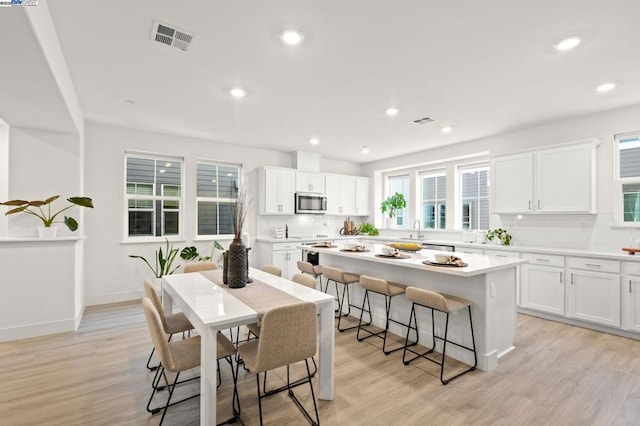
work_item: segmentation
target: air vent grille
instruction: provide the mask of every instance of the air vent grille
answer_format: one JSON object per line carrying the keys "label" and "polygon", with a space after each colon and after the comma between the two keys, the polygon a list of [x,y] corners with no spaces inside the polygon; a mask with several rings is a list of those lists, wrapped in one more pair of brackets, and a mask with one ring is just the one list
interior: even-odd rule
{"label": "air vent grille", "polygon": [[182,30],[169,25],[160,23],[156,21],[153,26],[152,35],[152,39],[160,43],[178,48],[181,50],[186,51],[190,50],[196,37],[194,35]]}
{"label": "air vent grille", "polygon": [[413,122],[419,125],[423,125],[428,123],[438,121],[434,118],[430,117],[425,117],[414,120]]}

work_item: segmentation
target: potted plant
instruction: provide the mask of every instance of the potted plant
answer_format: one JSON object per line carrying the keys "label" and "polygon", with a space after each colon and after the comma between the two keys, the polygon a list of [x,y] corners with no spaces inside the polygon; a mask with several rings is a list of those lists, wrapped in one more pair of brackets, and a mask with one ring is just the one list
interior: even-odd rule
{"label": "potted plant", "polygon": [[78,223],[74,218],[64,215],[64,219],[56,221],[56,218],[63,212],[75,206],[93,208],[92,199],[87,197],[73,197],[66,199],[70,204],[61,209],[52,211],[52,203],[60,197],[58,194],[42,201],[38,200],[34,201],[18,200],[12,200],[0,203],[0,205],[15,207],[4,214],[7,215],[15,214],[21,212],[35,216],[42,221],[43,227],[38,230],[41,237],[55,237],[57,228],[51,226],[55,223],[64,223],[71,232],[76,231],[78,227]]}
{"label": "potted plant", "polygon": [[162,276],[172,274],[181,266],[179,265],[172,269],[172,265],[176,256],[178,253],[178,249],[172,246],[165,237],[166,243],[165,249],[163,252],[162,246],[157,250],[155,252],[155,267],[144,257],[139,255],[130,255],[128,257],[140,259],[150,268],[156,278],[161,278]]}
{"label": "potted plant", "polygon": [[379,232],[377,228],[376,228],[371,224],[367,222],[363,222],[358,229],[358,233],[372,236],[376,236],[379,235]]}
{"label": "potted plant", "polygon": [[[191,260],[208,262],[209,261],[213,261],[213,256],[216,249],[223,253],[224,248],[217,240],[213,240],[213,246],[211,252],[209,256],[200,256],[199,252],[195,246],[189,246],[182,249],[180,253],[180,257],[185,260]],[[215,263],[218,263],[220,259],[219,255]]]}
{"label": "potted plant", "polygon": [[510,234],[505,229],[500,228],[492,230],[488,230],[486,236],[487,236],[487,240],[491,241],[495,240],[506,246],[510,245],[511,238],[512,238]]}
{"label": "potted plant", "polygon": [[[390,196],[385,200],[381,204],[380,209],[383,214],[388,213],[388,217],[391,219],[394,219],[396,215],[396,211],[405,208],[407,204],[406,200],[403,194],[397,192]],[[396,220],[391,220],[389,221],[392,226],[396,224]]]}

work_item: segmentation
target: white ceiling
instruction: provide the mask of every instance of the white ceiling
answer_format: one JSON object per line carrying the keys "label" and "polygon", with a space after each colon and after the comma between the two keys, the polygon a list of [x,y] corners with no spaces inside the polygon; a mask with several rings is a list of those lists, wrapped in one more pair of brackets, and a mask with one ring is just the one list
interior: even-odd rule
{"label": "white ceiling", "polygon": [[[541,123],[640,103],[640,0],[540,0],[536,1],[392,0],[259,1],[167,0],[50,0],[48,4],[83,112],[87,118],[123,126],[206,138],[218,141],[290,151],[301,150],[360,163],[469,140]],[[151,28],[155,18],[199,35],[189,53],[150,41]],[[302,46],[285,47],[278,40],[279,31],[293,25],[306,35]],[[585,40],[576,50],[560,54],[551,47],[561,38],[578,34]],[[618,81],[618,88],[606,94],[595,93],[594,88],[605,81]],[[249,91],[243,100],[231,99],[227,90],[239,84]],[[411,121],[427,115],[440,120],[420,127]],[[400,114],[390,119],[383,112],[389,106],[399,107]],[[439,132],[443,125],[451,125],[455,131],[446,135]],[[315,135],[322,143],[314,147],[307,143]],[[368,155],[361,154],[362,145],[371,147]]]}

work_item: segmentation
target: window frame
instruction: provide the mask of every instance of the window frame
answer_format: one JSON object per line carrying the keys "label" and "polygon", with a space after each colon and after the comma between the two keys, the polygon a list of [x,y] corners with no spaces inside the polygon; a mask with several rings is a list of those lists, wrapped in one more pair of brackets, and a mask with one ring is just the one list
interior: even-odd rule
{"label": "window frame", "polygon": [[[447,230],[447,213],[446,213],[448,201],[447,196],[447,169],[437,169],[435,170],[428,170],[419,172],[417,178],[419,181],[419,186],[420,190],[419,197],[420,201],[418,206],[421,228],[425,230],[434,231]],[[428,200],[431,201],[435,201],[434,216],[435,227],[427,229],[424,214],[424,178],[436,178],[436,191],[437,189],[437,177],[444,177],[444,190],[443,197],[438,195],[435,200]],[[444,206],[445,211],[444,224],[444,229],[439,226],[440,221],[439,218],[440,217],[439,206]],[[444,200],[444,205],[437,202],[442,200]]]}
{"label": "window frame", "polygon": [[[184,241],[185,212],[184,214],[185,200],[185,162],[183,157],[129,150],[125,150],[125,154],[123,160],[124,201],[123,206],[123,242],[154,242],[167,240],[172,241]],[[127,191],[129,183],[127,175],[128,172],[127,165],[129,158],[137,158],[149,160],[176,163],[180,164],[180,196],[155,195],[157,185],[162,185],[162,192],[163,194],[166,186],[175,186],[170,184],[158,184],[155,180],[156,171],[154,166],[154,181],[152,184],[152,195],[136,194],[129,194]],[[129,235],[129,200],[147,200],[151,201],[152,205],[151,209],[141,209],[152,212],[152,228],[154,235]],[[166,201],[178,201],[178,230],[177,234],[165,235],[165,220],[164,213],[166,209],[164,207]],[[155,235],[155,230],[157,227],[157,219],[158,209],[160,212],[160,218],[161,222],[160,227],[162,235]],[[133,184],[140,184],[140,182],[130,182]],[[167,211],[174,211],[177,209],[170,209]]]}
{"label": "window frame", "polygon": [[[391,181],[395,179],[407,179],[407,184],[406,193],[404,193],[407,206],[399,211],[402,214],[398,215],[398,210],[396,212],[394,228],[401,229],[409,228],[408,224],[409,220],[409,213],[411,210],[412,201],[411,194],[411,173],[401,173],[399,174],[390,174],[385,177],[386,182],[383,200],[386,200],[389,196],[393,195],[391,190],[392,185]],[[404,220],[402,225],[398,225],[397,222],[398,217],[400,217]],[[383,215],[386,224],[386,219],[392,219]]]}
{"label": "window frame", "polygon": [[486,161],[468,164],[459,164],[456,168],[456,186],[455,207],[456,213],[455,230],[468,231],[486,231],[489,229],[483,229],[463,228],[463,210],[464,206],[463,199],[463,179],[462,177],[463,173],[467,173],[481,171],[486,171],[487,175],[487,193],[486,197],[487,203],[487,227],[490,228],[491,212],[490,167],[490,162]]}
{"label": "window frame", "polygon": [[[231,167],[237,167],[238,171],[238,187],[239,193],[243,183],[243,169],[242,164],[215,160],[201,159],[196,160],[195,187],[195,211],[195,236],[196,240],[234,238],[234,233],[228,234],[199,234],[199,216],[200,212],[199,205],[200,202],[213,202],[218,203],[223,202],[227,202],[231,203],[235,202],[238,198],[204,197],[198,196],[198,166],[202,164]],[[218,222],[217,230],[220,231],[219,220],[219,209],[218,211]]]}
{"label": "window frame", "polygon": [[635,184],[640,185],[640,176],[634,177],[630,177],[620,178],[620,141],[637,138],[640,145],[640,130],[638,131],[628,132],[614,135],[613,151],[614,161],[614,175],[613,179],[614,183],[614,213],[615,217],[614,222],[616,227],[631,228],[640,228],[640,220],[636,222],[626,222],[624,219],[624,197],[623,186],[627,184]]}

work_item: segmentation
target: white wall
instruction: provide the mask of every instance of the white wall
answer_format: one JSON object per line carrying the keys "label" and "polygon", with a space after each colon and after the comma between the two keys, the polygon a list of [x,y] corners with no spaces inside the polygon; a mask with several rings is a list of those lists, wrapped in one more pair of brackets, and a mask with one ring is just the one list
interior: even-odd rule
{"label": "white wall", "polygon": [[[525,216],[520,220],[515,216],[491,216],[491,227],[506,226],[514,238],[511,244],[527,246],[557,247],[605,251],[620,252],[620,248],[627,245],[634,239],[640,238],[640,230],[621,229],[613,227],[614,219],[614,135],[640,130],[640,105],[597,114],[569,119],[510,132],[447,147],[442,147],[413,154],[365,164],[362,171],[367,175],[379,178],[379,171],[411,166],[476,153],[487,152],[494,156],[566,142],[594,138],[598,139],[601,143],[597,150],[597,215],[571,215]],[[432,232],[427,234],[428,238],[442,238],[443,233]],[[381,196],[379,188],[375,195],[379,201]],[[377,212],[378,204],[374,201],[373,207]],[[447,237],[451,239],[451,233],[446,233]],[[462,239],[462,232],[457,235]]]}
{"label": "white wall", "polygon": [[[92,122],[86,122],[85,148],[86,194],[94,199],[95,209],[85,215],[86,229],[85,253],[86,265],[85,278],[86,304],[90,305],[135,299],[141,296],[143,278],[153,278],[148,268],[139,260],[129,258],[128,254],[139,254],[151,259],[159,243],[123,243],[125,214],[123,194],[124,188],[124,150],[142,151],[184,158],[186,184],[184,189],[185,199],[185,241],[173,243],[175,247],[182,248],[189,245],[196,245],[201,253],[210,253],[211,241],[193,242],[196,233],[195,168],[198,159],[216,160],[241,163],[246,177],[254,175],[251,171],[261,166],[291,167],[292,153],[255,148],[244,147],[207,140],[160,134],[118,127]],[[359,175],[362,170],[358,164],[321,158],[321,171]],[[247,231],[255,238],[257,221],[254,209],[247,221]],[[258,196],[251,194],[256,202]]]}
{"label": "white wall", "polygon": [[[5,201],[9,199],[8,191],[9,185],[9,127],[0,118],[0,201]],[[4,210],[0,214],[0,237],[6,237],[8,234],[8,219],[4,214]]]}

